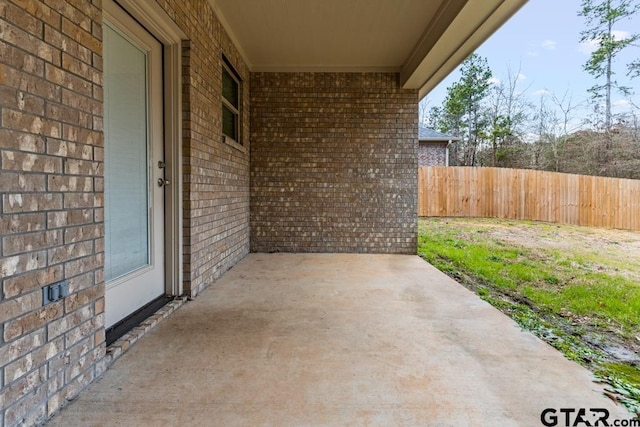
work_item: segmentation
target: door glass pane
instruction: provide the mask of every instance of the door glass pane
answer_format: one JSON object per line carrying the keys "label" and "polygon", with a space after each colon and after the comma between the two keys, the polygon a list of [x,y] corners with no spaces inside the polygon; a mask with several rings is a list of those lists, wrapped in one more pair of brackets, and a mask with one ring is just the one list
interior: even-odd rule
{"label": "door glass pane", "polygon": [[125,275],[149,264],[149,208],[147,114],[147,61],[146,54],[117,32],[105,24],[104,31],[104,102],[105,167],[105,280],[109,281]]}

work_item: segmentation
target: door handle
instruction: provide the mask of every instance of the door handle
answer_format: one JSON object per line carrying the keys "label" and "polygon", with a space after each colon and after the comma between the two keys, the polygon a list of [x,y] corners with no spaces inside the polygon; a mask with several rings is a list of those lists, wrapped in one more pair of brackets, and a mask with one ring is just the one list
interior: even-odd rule
{"label": "door handle", "polygon": [[170,185],[170,181],[163,178],[158,178],[157,183],[159,187],[164,187]]}

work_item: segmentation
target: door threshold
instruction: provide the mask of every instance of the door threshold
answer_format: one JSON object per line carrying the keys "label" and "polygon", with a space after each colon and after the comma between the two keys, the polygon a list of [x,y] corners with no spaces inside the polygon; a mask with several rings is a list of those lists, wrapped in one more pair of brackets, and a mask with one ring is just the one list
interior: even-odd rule
{"label": "door threshold", "polygon": [[124,330],[124,326],[119,325],[134,315],[132,315],[105,331],[109,334],[112,341],[107,343],[104,368],[105,369],[109,366],[141,338],[151,331],[162,321],[168,317],[185,303],[188,301],[188,297],[163,297],[162,305],[158,302],[160,298],[153,301],[133,314],[137,314],[152,304],[157,303],[161,307],[153,306],[156,309],[150,314],[145,311],[146,317],[136,323],[131,323],[132,327],[122,335],[113,341],[116,332],[112,331],[120,326],[119,331]]}
{"label": "door threshold", "polygon": [[144,320],[163,307],[173,299],[173,297],[163,295],[158,297],[107,329],[105,332],[106,345],[109,346],[137,326]]}

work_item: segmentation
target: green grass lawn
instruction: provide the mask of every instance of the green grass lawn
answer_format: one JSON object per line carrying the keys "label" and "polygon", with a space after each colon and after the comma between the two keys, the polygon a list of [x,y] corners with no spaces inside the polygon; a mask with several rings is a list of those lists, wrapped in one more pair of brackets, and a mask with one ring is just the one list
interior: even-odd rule
{"label": "green grass lawn", "polygon": [[522,327],[536,334],[563,352],[567,357],[585,365],[608,381],[634,413],[640,410],[637,400],[640,396],[640,357],[637,353],[640,348],[640,233],[521,221],[474,219],[420,219],[418,252],[421,257],[476,292],[483,298],[514,318]]}

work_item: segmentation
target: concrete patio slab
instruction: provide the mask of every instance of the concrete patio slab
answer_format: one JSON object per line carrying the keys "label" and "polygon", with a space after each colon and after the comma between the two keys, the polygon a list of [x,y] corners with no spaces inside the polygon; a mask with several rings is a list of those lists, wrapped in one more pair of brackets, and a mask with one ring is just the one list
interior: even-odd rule
{"label": "concrete patio slab", "polygon": [[607,408],[612,418],[630,418],[629,414],[606,398],[589,373],[529,333],[523,332],[514,322],[417,256],[337,254],[251,254],[192,302],[187,303],[119,359],[103,376],[50,422],[49,426],[91,425],[316,426],[359,425],[450,426],[539,426],[541,413],[545,408]]}

